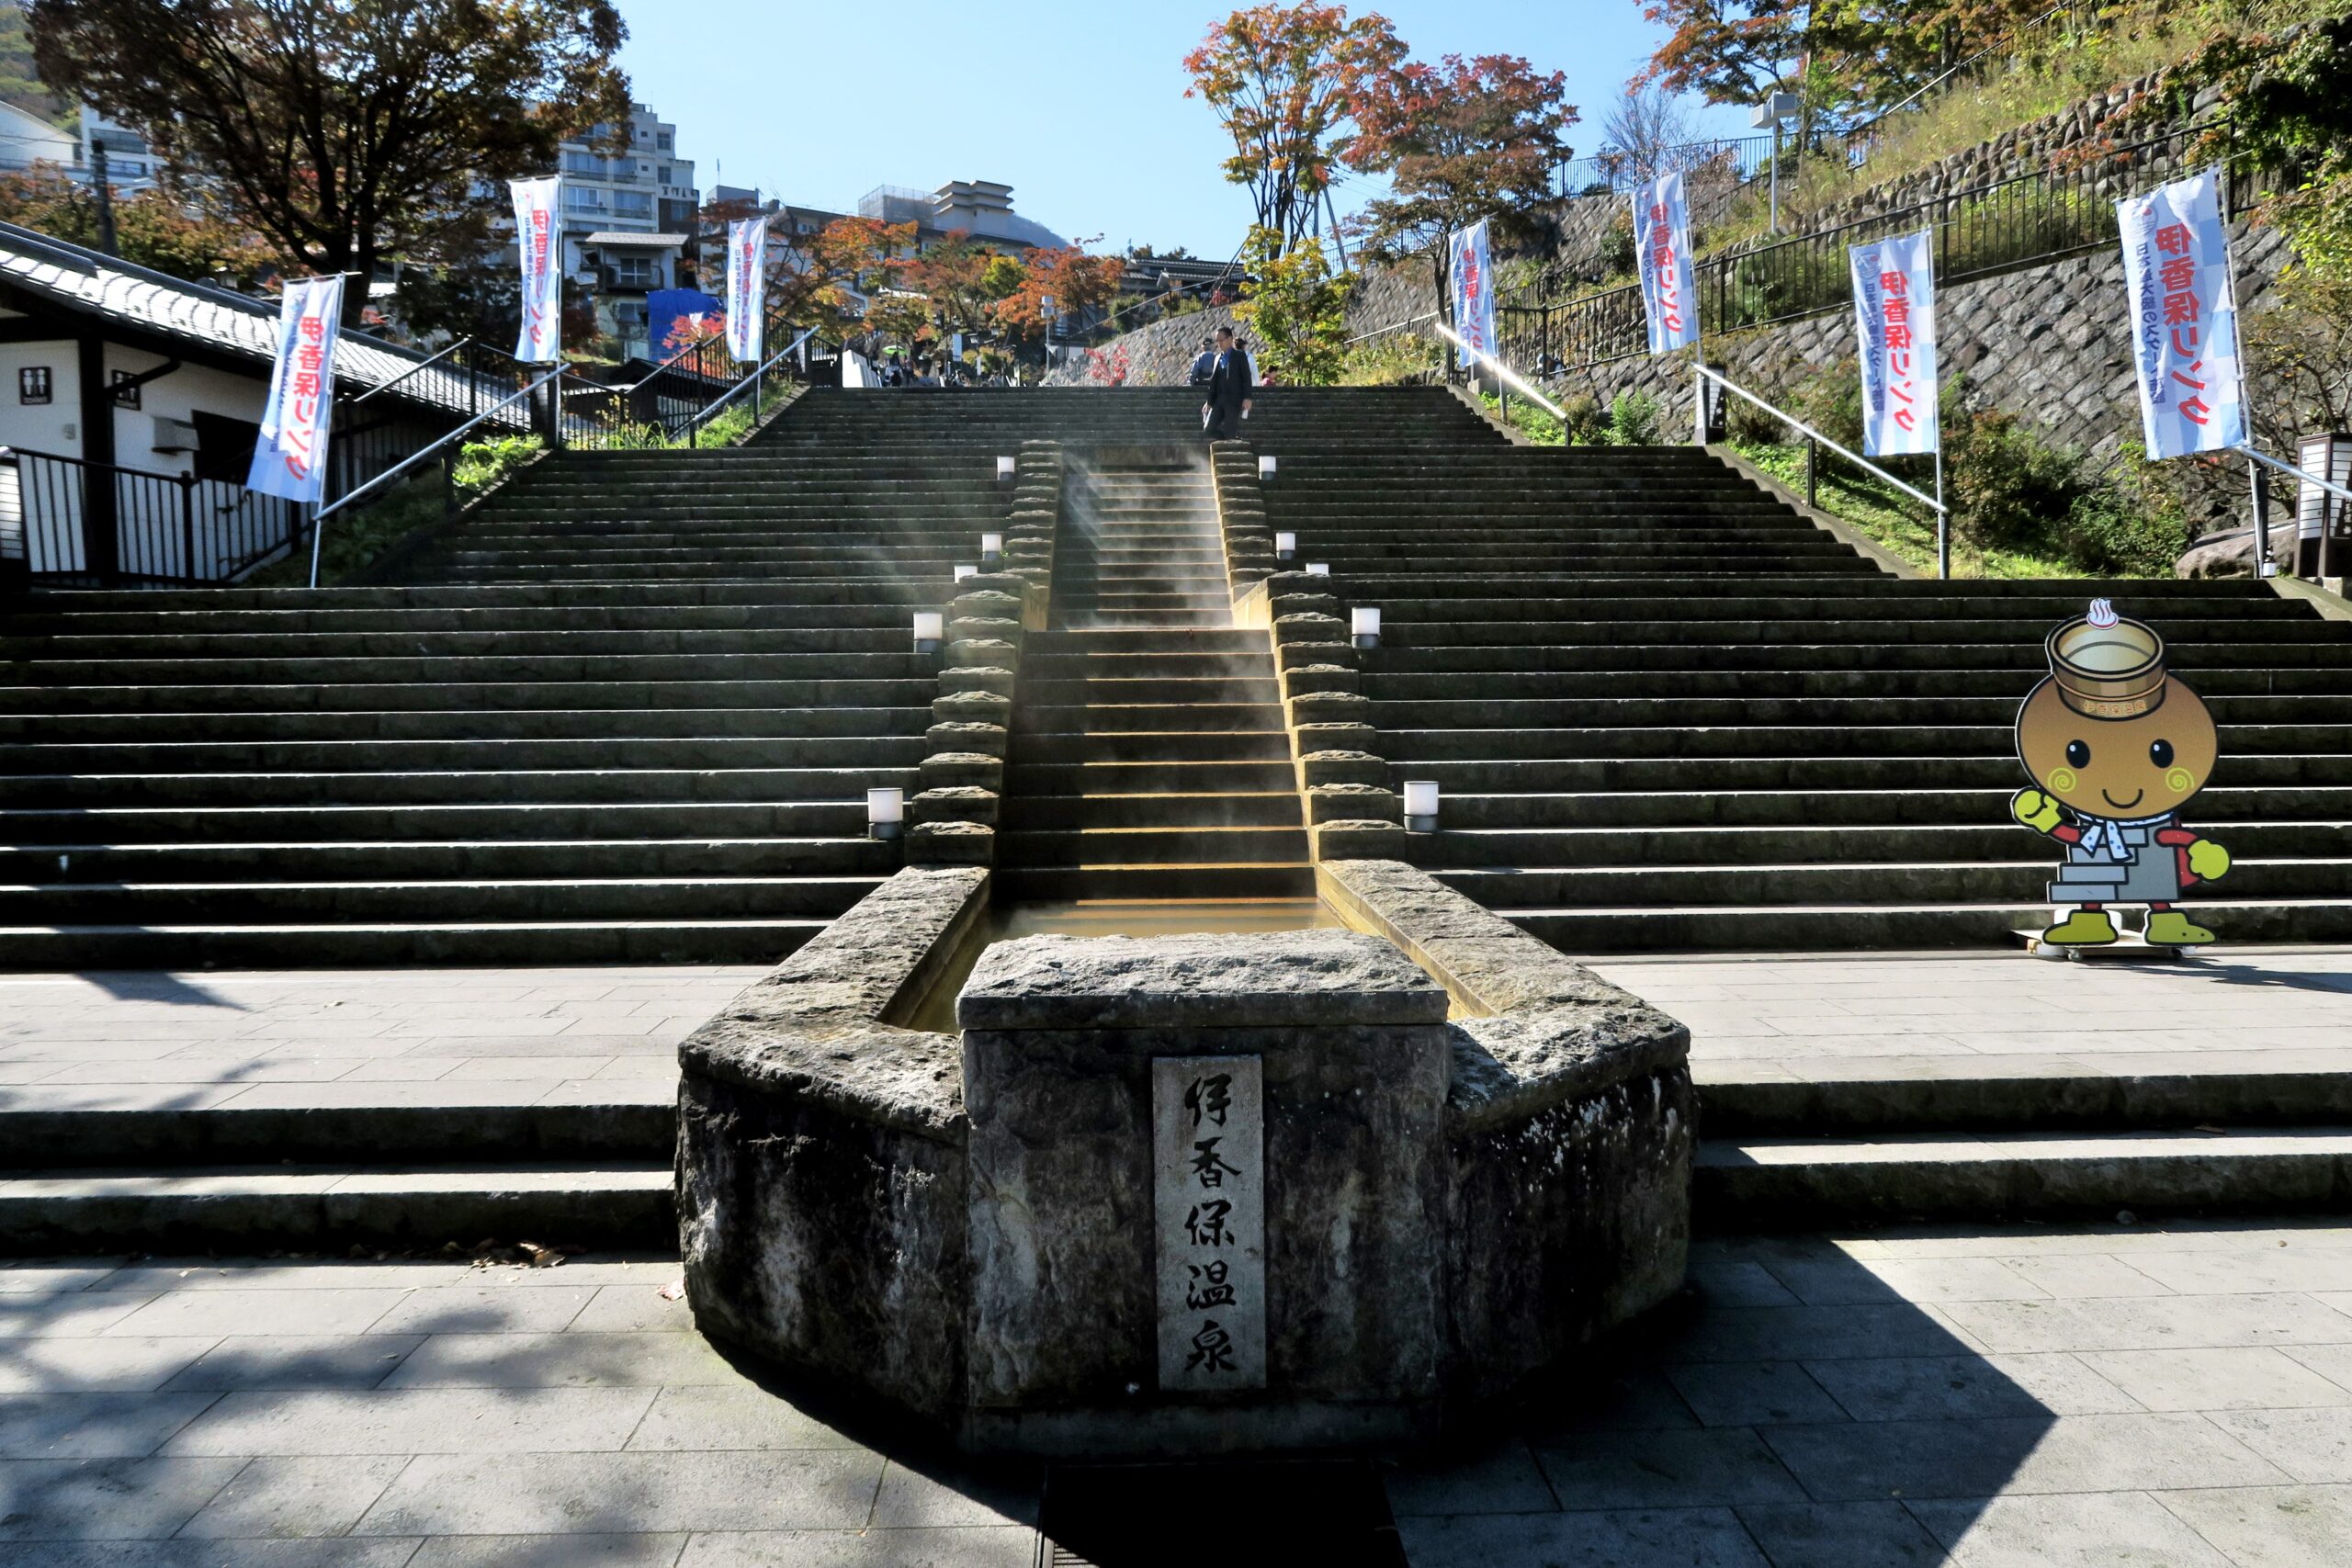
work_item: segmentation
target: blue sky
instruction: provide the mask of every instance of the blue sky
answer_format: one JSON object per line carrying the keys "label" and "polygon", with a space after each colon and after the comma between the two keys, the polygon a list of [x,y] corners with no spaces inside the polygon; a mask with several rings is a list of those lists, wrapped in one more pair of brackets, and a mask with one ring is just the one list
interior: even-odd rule
{"label": "blue sky", "polygon": [[[773,0],[618,0],[633,34],[622,55],[639,98],[678,125],[680,151],[696,159],[699,183],[752,186],[797,202],[850,209],[867,189],[886,184],[929,189],[951,179],[995,179],[1013,185],[1017,209],[1071,238],[1102,235],[1103,247],[1187,245],[1194,254],[1230,254],[1250,216],[1246,191],[1225,183],[1217,166],[1229,149],[1204,103],[1185,99],[1182,60],[1232,0],[1024,0],[995,5],[902,0],[887,5],[780,5]],[[1598,146],[1601,116],[1658,36],[1635,0],[1394,0],[1350,8],[1381,10],[1418,56],[1509,51],[1565,73],[1583,121],[1569,133],[1579,156]],[[1703,110],[1706,134],[1744,135],[1746,110]]]}

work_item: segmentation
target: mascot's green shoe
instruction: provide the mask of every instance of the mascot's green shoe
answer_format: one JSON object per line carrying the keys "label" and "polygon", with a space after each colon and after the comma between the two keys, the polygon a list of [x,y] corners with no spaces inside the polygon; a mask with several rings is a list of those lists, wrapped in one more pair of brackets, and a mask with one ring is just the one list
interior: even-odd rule
{"label": "mascot's green shoe", "polygon": [[2076,910],[2066,919],[2044,931],[2041,940],[2049,944],[2066,946],[2086,946],[2110,944],[2118,941],[2118,932],[2109,914],[2105,911]]}
{"label": "mascot's green shoe", "polygon": [[2145,941],[2151,945],[2172,946],[2191,946],[2211,943],[2216,940],[2213,932],[2192,923],[2185,915],[2176,910],[2151,912],[2145,932]]}

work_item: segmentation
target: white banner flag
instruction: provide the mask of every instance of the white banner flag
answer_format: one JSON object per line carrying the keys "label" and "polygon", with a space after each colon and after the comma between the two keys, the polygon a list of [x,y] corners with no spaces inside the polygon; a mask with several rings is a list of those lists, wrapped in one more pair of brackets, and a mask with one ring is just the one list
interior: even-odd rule
{"label": "white banner flag", "polygon": [[764,262],[767,234],[767,220],[764,216],[729,222],[728,232],[729,259],[726,331],[730,356],[740,364],[762,361],[764,295]]}
{"label": "white banner flag", "polygon": [[2117,207],[2147,458],[2157,459],[2241,446],[2247,443],[2247,421],[2240,370],[2236,313],[2226,236],[2220,210],[2218,170],[2210,170],[2145,196],[2119,201]]}
{"label": "white banner flag", "polygon": [[1939,447],[1939,412],[1931,233],[1924,231],[1849,248],[1857,320],[1866,457],[1935,453]]}
{"label": "white banner flag", "polygon": [[521,266],[521,325],[515,357],[526,364],[552,364],[561,356],[561,248],[554,216],[560,180],[552,177],[510,181]]}
{"label": "white banner flag", "polygon": [[1699,333],[1686,202],[1682,175],[1677,171],[1634,191],[1633,197],[1634,226],[1650,354],[1655,356],[1697,343]]}
{"label": "white banner flag", "polygon": [[285,286],[272,377],[246,486],[251,491],[295,501],[315,502],[322,499],[334,393],[334,359],[338,338],[344,279],[340,276],[291,282]]}
{"label": "white banner flag", "polygon": [[1450,268],[1452,304],[1454,329],[1470,346],[1458,352],[1460,365],[1466,369],[1475,363],[1472,349],[1487,355],[1494,354],[1494,311],[1489,265],[1487,222],[1483,220],[1450,237]]}

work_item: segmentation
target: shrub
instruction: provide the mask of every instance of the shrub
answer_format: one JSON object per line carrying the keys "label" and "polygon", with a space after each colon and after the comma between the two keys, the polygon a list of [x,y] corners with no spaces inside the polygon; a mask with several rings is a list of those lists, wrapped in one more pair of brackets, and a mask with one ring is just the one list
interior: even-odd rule
{"label": "shrub", "polygon": [[453,482],[462,491],[477,493],[492,487],[544,449],[541,438],[535,434],[520,434],[467,443],[461,447]]}
{"label": "shrub", "polygon": [[[1727,441],[1738,446],[1758,446],[1777,444],[1792,439],[1793,434],[1781,422],[1747,400],[1725,393],[1724,427]],[[1758,389],[1757,394],[1779,407],[1789,406],[1783,397],[1771,389]]]}
{"label": "shrub", "polygon": [[2012,548],[2060,538],[2075,503],[2089,492],[2077,457],[2053,449],[2019,423],[2014,415],[1996,410],[1963,411],[1953,399],[1944,420],[1946,470],[1958,534],[1980,551],[1987,547]]}
{"label": "shrub", "polygon": [[2132,443],[2110,475],[2075,498],[2068,512],[2064,543],[2067,560],[2092,574],[2168,577],[2194,535],[2174,471],[2145,461],[2142,447]]}
{"label": "shrub", "polygon": [[1561,400],[1561,406],[1565,414],[1566,442],[1571,445],[1596,445],[1608,443],[1610,422],[1602,412],[1597,399],[1591,395],[1580,393]]}
{"label": "shrub", "polygon": [[1616,445],[1652,445],[1659,440],[1659,410],[1656,400],[1645,393],[1626,389],[1618,392],[1611,402],[1610,440]]}

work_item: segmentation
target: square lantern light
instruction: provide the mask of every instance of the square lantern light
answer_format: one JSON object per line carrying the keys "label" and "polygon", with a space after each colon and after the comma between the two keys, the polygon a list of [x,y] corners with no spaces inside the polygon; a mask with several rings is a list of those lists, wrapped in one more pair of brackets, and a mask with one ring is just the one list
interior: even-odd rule
{"label": "square lantern light", "polygon": [[1305,568],[1306,573],[1310,576],[1324,577],[1328,578],[1330,574],[1329,563],[1320,562],[1308,562]]}
{"label": "square lantern light", "polygon": [[936,654],[944,641],[944,614],[937,611],[920,611],[914,613],[912,618],[913,649],[919,654]]}
{"label": "square lantern light", "polygon": [[998,480],[1001,482],[1010,481],[1015,478],[1016,467],[1016,458],[1012,456],[1001,455],[996,457],[996,474]]}
{"label": "square lantern light", "polygon": [[1359,649],[1375,648],[1379,645],[1381,633],[1381,610],[1375,606],[1357,606],[1351,610],[1351,628],[1353,646]]}
{"label": "square lantern light", "polygon": [[1275,550],[1279,559],[1289,560],[1294,558],[1297,547],[1297,536],[1295,532],[1280,531],[1275,534]]}
{"label": "square lantern light", "polygon": [[1438,781],[1407,781],[1404,784],[1404,808],[1405,825],[1409,832],[1435,832],[1438,824],[1440,788]]}
{"label": "square lantern light", "polygon": [[867,792],[868,837],[878,840],[896,840],[903,834],[904,796],[902,788],[871,788]]}
{"label": "square lantern light", "polygon": [[1003,552],[1004,536],[1000,532],[984,532],[981,536],[981,556],[983,563],[993,563],[1000,559]]}
{"label": "square lantern light", "polygon": [[1261,455],[1258,459],[1258,472],[1261,482],[1271,482],[1276,479],[1278,470],[1278,460],[1274,455]]}
{"label": "square lantern light", "polygon": [[960,583],[978,575],[978,566],[967,564],[958,564],[954,567],[954,581]]}

